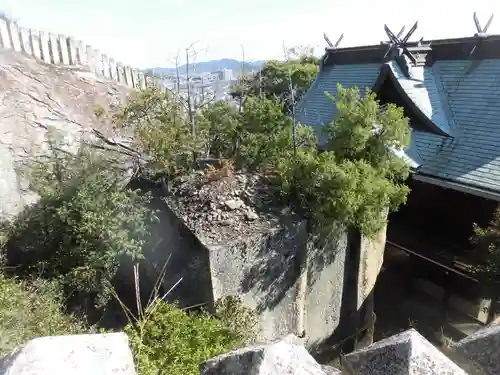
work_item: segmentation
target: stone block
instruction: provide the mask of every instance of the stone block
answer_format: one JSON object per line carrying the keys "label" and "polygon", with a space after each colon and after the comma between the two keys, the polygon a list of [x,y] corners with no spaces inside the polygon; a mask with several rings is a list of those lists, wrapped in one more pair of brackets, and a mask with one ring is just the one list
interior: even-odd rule
{"label": "stone block", "polygon": [[500,322],[493,322],[493,323],[481,329],[452,345],[452,348],[469,362],[473,365],[482,369],[483,373],[490,375],[496,375],[500,374]]}
{"label": "stone block", "polygon": [[9,355],[0,360],[0,374],[19,375],[111,375],[136,375],[132,354],[128,345],[128,337],[123,333],[112,333],[110,334],[98,334],[63,336],[56,336],[37,338],[16,349]]}
{"label": "stone block", "polygon": [[201,375],[244,375],[248,374],[257,375],[332,375],[341,374],[337,370],[329,366],[320,366],[300,343],[300,341],[288,336],[283,340],[266,345],[254,346],[241,349],[210,359],[201,365],[200,370]]}
{"label": "stone block", "polygon": [[467,373],[459,367],[430,343],[414,329],[411,329],[377,342],[365,348],[346,355],[343,359],[343,364],[348,373],[355,375],[437,375],[443,374],[456,375],[467,375]]}

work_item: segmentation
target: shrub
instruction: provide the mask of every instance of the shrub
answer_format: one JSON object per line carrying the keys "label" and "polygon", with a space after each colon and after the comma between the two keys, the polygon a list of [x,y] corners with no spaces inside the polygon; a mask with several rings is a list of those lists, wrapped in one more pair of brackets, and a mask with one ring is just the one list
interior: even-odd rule
{"label": "shrub", "polygon": [[[367,236],[376,234],[385,222],[385,218],[380,214],[388,208],[393,211],[405,202],[409,190],[404,183],[409,173],[409,165],[393,151],[406,148],[410,138],[410,128],[402,110],[391,104],[382,106],[377,100],[375,94],[368,91],[362,96],[357,88],[345,89],[338,85],[336,97],[331,97],[333,105],[337,107],[338,117],[324,128],[327,141],[324,150],[318,150],[312,128],[294,124],[286,112],[282,102],[265,96],[261,97],[247,96],[242,113],[237,113],[229,104],[217,103],[207,106],[202,112],[200,122],[205,130],[206,149],[233,161],[237,168],[265,170],[279,188],[282,198],[309,219],[312,226],[319,225],[354,226]],[[167,149],[179,156],[183,140],[169,138],[159,133],[155,136],[156,144],[150,144],[151,153],[168,163],[170,156],[162,154],[162,149]],[[147,142],[148,136],[139,133],[140,142]],[[166,116],[154,115],[158,119]],[[191,144],[188,136],[187,146]]]}
{"label": "shrub", "polygon": [[206,148],[208,152],[218,158],[232,158],[238,146],[239,134],[241,130],[239,113],[236,108],[229,103],[222,101],[217,101],[204,106],[197,120],[200,128],[204,129],[207,143]]}
{"label": "shrub", "polygon": [[113,116],[116,127],[134,130],[139,146],[146,155],[148,160],[148,170],[172,176],[184,173],[192,168],[193,162],[193,154],[202,151],[204,144],[204,137],[194,138],[191,127],[183,112],[181,103],[169,93],[162,92],[158,88],[152,87],[142,91],[135,97],[131,99],[121,112]]}
{"label": "shrub", "polygon": [[254,311],[243,306],[240,297],[236,296],[228,296],[218,300],[215,305],[216,315],[221,321],[223,325],[231,331],[242,343],[247,344],[252,342],[256,339],[258,332],[258,320]]}
{"label": "shrub", "polygon": [[7,249],[9,265],[14,267],[17,274],[24,277],[38,277],[61,282],[70,304],[84,313],[103,308],[111,296],[111,281],[117,270],[122,256],[138,259],[142,258],[142,247],[148,233],[147,226],[155,217],[145,205],[149,202],[149,197],[124,188],[124,178],[121,166],[122,160],[104,152],[96,152],[84,145],[74,154],[66,150],[60,139],[55,135],[51,141],[51,156],[41,162],[28,164],[22,170],[30,180],[31,188],[41,196],[39,203],[26,209],[3,233],[3,241]]}
{"label": "shrub", "polygon": [[292,121],[283,111],[283,105],[276,100],[262,98],[261,99],[250,97],[245,101],[244,110],[241,115],[241,120],[240,143],[238,153],[235,157],[239,163],[247,167],[252,168],[268,164],[270,160],[276,159],[284,150],[288,151],[292,149],[292,144],[282,144],[284,132],[291,134],[292,126]]}
{"label": "shrub", "polygon": [[33,283],[7,278],[0,274],[0,355],[5,355],[15,348],[31,339],[42,336],[87,333],[91,330],[72,316],[63,313],[64,301],[58,283],[37,280]]}
{"label": "shrub", "polygon": [[471,255],[476,262],[471,269],[472,273],[480,282],[482,286],[482,290],[485,295],[497,301],[500,300],[500,208],[496,208],[492,219],[488,226],[483,228],[474,223],[473,229],[474,233],[471,239],[472,244],[474,245]]}
{"label": "shrub", "polygon": [[[125,331],[129,336],[131,346],[134,354],[137,371],[142,375],[156,375],[160,374],[177,375],[198,375],[200,364],[210,358],[245,345],[247,340],[252,336],[252,331],[245,331],[252,328],[252,313],[240,306],[238,300],[232,300],[221,305],[222,310],[220,318],[201,312],[189,313],[175,305],[157,299],[147,310],[144,317],[126,327]],[[243,322],[243,326],[238,326],[235,322]]]}

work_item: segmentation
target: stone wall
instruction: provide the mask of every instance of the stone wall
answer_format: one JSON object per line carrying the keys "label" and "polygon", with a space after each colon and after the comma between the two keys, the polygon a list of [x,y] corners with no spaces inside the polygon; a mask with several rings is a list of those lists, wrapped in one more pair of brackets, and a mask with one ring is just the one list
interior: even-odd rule
{"label": "stone wall", "polygon": [[245,249],[221,246],[213,246],[209,247],[211,273],[215,299],[230,295],[241,295],[244,304],[256,310],[260,318],[260,340],[272,340],[291,333],[305,337],[308,345],[318,344],[332,335],[339,325],[344,286],[344,270],[346,259],[347,235],[343,232],[323,243],[321,247],[308,240],[305,222],[302,222],[264,234]]}
{"label": "stone wall", "polygon": [[169,292],[168,301],[178,301],[182,307],[203,306],[210,308],[214,301],[213,298],[209,266],[209,254],[189,229],[185,226],[160,197],[156,193],[152,202],[153,208],[158,209],[159,221],[150,229],[151,237],[145,252],[148,277],[151,281],[155,281],[160,275],[162,269],[166,265],[165,277],[162,284],[164,293]]}
{"label": "stone wall", "polygon": [[275,228],[247,240],[239,246],[210,245],[206,247],[209,258],[211,282],[204,285],[213,288],[213,301],[226,296],[237,295],[241,297],[244,305],[255,310],[259,316],[260,326],[258,340],[263,341],[273,340],[291,333],[305,337],[308,345],[317,345],[331,336],[339,326],[344,288],[344,271],[346,259],[347,237],[344,232],[324,243],[321,247],[313,245],[308,239],[305,222]]}

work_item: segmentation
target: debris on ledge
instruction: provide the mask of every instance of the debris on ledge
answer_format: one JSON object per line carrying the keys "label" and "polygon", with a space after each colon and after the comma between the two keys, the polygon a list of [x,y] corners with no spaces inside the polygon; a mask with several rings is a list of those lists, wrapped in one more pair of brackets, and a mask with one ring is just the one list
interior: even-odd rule
{"label": "debris on ledge", "polygon": [[273,190],[269,185],[265,176],[261,174],[242,172],[236,172],[222,177],[212,178],[209,172],[197,171],[174,181],[169,195],[165,198],[167,203],[177,216],[182,219],[189,229],[207,245],[228,244],[234,244],[244,239],[250,239],[273,230],[282,225],[284,221],[288,223],[303,221],[293,212],[279,203]]}

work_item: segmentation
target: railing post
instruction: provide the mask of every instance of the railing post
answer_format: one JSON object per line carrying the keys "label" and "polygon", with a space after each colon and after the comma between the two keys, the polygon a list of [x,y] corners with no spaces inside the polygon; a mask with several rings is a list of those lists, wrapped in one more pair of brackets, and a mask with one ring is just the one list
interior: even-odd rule
{"label": "railing post", "polygon": [[40,49],[40,54],[43,61],[49,64],[52,63],[52,56],[51,43],[50,38],[48,34],[42,31],[39,31]]}
{"label": "railing post", "polygon": [[0,17],[0,47],[3,48],[7,49],[11,48],[9,36],[8,21],[5,17]]}

